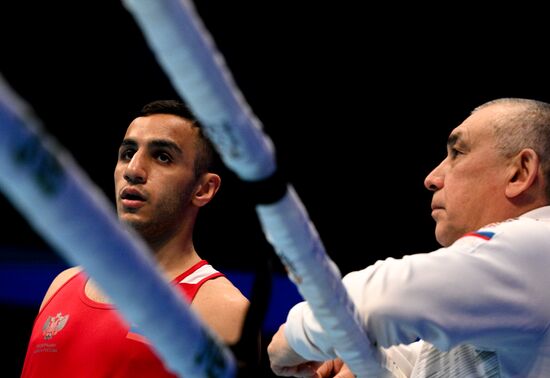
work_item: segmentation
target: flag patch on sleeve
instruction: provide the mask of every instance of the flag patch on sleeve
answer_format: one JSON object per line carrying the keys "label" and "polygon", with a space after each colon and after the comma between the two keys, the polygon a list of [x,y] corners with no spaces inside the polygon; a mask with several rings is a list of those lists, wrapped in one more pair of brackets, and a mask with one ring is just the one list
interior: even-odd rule
{"label": "flag patch on sleeve", "polygon": [[465,234],[464,236],[471,236],[478,237],[485,240],[489,240],[494,236],[494,232],[488,231],[473,231],[475,232],[470,232]]}

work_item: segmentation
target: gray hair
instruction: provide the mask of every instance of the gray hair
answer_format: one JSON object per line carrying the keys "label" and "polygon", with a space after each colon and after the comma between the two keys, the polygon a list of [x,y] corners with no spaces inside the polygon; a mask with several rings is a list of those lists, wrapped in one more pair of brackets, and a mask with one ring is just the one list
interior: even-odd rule
{"label": "gray hair", "polygon": [[536,152],[540,160],[543,172],[546,187],[547,197],[550,201],[550,104],[542,101],[520,98],[501,98],[484,103],[474,109],[472,113],[484,108],[491,106],[499,106],[503,108],[501,114],[494,119],[494,132],[497,146],[506,157],[511,157],[523,149],[530,148]]}

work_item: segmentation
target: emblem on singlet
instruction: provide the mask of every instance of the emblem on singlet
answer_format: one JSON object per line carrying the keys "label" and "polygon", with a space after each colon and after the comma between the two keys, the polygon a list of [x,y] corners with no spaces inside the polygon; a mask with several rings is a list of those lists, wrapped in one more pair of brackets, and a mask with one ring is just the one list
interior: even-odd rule
{"label": "emblem on singlet", "polygon": [[63,315],[60,313],[54,316],[49,316],[46,320],[42,328],[42,333],[45,340],[49,340],[50,339],[63,329],[69,319],[69,315]]}

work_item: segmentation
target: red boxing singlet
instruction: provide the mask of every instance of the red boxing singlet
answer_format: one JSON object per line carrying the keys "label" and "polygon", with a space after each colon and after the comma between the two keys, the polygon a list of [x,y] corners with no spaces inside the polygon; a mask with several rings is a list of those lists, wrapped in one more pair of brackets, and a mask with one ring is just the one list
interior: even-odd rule
{"label": "red boxing singlet", "polygon": [[[175,378],[176,375],[168,371],[143,336],[125,322],[112,305],[93,301],[86,296],[84,290],[88,277],[81,271],[69,279],[49,300],[37,316],[35,320],[22,372],[21,378],[75,378],[130,378],[149,377],[162,378]],[[206,281],[224,275],[210,266],[204,259],[171,281],[181,290],[184,296],[191,302],[202,284]]]}

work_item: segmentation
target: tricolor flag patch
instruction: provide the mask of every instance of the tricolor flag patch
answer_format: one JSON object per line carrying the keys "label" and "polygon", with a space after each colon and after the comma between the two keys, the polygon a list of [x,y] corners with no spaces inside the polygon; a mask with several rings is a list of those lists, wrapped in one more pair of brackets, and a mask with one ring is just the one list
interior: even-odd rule
{"label": "tricolor flag patch", "polygon": [[473,231],[475,232],[470,232],[465,234],[464,236],[471,236],[478,237],[485,240],[489,240],[494,236],[494,232],[488,231]]}

